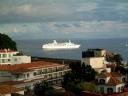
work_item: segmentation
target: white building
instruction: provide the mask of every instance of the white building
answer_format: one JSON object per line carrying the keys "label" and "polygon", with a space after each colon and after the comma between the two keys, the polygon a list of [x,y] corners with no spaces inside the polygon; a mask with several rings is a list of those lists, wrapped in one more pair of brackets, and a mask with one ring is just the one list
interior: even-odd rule
{"label": "white building", "polygon": [[81,63],[83,63],[87,65],[89,65],[93,68],[95,69],[104,68],[106,67],[104,63],[105,62],[105,58],[106,52],[104,49],[88,49],[87,51],[83,52],[82,51],[82,56]]}
{"label": "white building", "polygon": [[81,62],[87,64],[85,65],[90,65],[91,67],[95,69],[100,68],[104,68],[105,67],[104,60],[105,62],[105,57],[90,57],[86,58],[82,58]]}
{"label": "white building", "polygon": [[8,49],[3,49],[5,50],[0,50],[0,65],[7,64],[12,64],[10,65],[16,64],[29,63],[31,62],[31,57],[29,56],[22,55],[17,51],[10,50]]}
{"label": "white building", "polygon": [[51,84],[57,84],[61,83],[62,79],[63,79],[63,75],[67,72],[71,70],[68,67],[68,66],[61,64],[54,63],[41,61],[37,61],[35,62],[28,63],[22,64],[5,65],[0,65],[0,85],[3,84],[12,85],[19,88],[22,87],[26,87],[33,88],[33,85],[38,82],[45,80],[46,80]]}
{"label": "white building", "polygon": [[102,72],[96,76],[96,84],[98,88],[99,92],[101,92],[103,94],[107,94],[118,93],[123,92],[123,91],[125,84],[125,76],[120,73],[116,73],[110,72],[110,68],[109,71],[106,71]]}

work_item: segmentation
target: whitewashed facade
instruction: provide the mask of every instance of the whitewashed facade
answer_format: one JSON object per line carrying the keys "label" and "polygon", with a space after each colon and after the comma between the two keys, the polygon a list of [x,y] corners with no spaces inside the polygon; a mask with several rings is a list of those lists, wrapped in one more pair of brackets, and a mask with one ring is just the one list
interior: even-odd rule
{"label": "whitewashed facade", "polygon": [[115,73],[108,71],[110,72],[105,71],[107,72],[103,72],[96,76],[96,84],[98,88],[99,92],[101,92],[103,94],[107,94],[118,93],[123,92],[124,86],[125,86],[126,78],[125,76],[120,73]]}
{"label": "whitewashed facade", "polygon": [[29,63],[31,62],[31,57],[30,56],[20,55],[18,54],[21,54],[17,51],[10,50],[8,49],[3,49],[5,50],[0,50],[0,65],[11,64],[11,65],[16,64]]}

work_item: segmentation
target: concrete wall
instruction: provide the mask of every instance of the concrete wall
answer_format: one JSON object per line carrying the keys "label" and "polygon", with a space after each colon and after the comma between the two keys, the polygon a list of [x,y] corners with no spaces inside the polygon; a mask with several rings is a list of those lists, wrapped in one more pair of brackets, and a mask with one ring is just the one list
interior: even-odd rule
{"label": "concrete wall", "polygon": [[[10,61],[12,57],[13,56],[19,52],[3,52],[5,53],[0,53],[0,64],[10,64]],[[4,63],[3,61],[4,59]],[[3,56],[4,55],[6,56]]]}
{"label": "concrete wall", "polygon": [[82,58],[81,62],[83,63],[83,62],[88,65],[91,65],[92,68],[103,68],[104,66],[104,62],[105,58],[103,57],[91,57],[89,58]]}
{"label": "concrete wall", "polygon": [[13,56],[11,59],[11,64],[18,64],[27,63],[31,63],[31,57],[29,56]]}
{"label": "concrete wall", "polygon": [[24,95],[24,90],[16,92],[17,93],[23,95]]}
{"label": "concrete wall", "polygon": [[113,93],[115,93],[122,92],[118,90],[119,86],[120,88],[125,86],[124,85],[123,83],[115,86],[111,86],[99,85],[98,88],[99,92],[101,92],[101,86],[103,90],[104,87],[104,93],[107,94],[107,89],[109,88],[113,88]]}

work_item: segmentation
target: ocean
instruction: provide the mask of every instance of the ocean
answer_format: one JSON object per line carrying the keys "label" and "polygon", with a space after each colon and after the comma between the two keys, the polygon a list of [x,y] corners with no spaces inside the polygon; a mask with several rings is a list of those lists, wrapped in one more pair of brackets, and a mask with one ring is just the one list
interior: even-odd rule
{"label": "ocean", "polygon": [[[125,45],[128,40],[127,38],[121,38],[117,39],[118,38],[114,39],[87,39],[89,40],[83,39],[71,39],[72,42],[76,43],[81,45],[82,46],[78,49],[59,50],[46,50],[42,49],[42,45],[49,42],[53,42],[52,41],[51,39],[33,40],[16,40],[18,50],[21,51],[26,54],[35,57],[33,56],[47,58],[52,58],[69,59],[80,60],[82,56],[82,51],[86,51],[89,48],[102,48],[107,50],[110,51],[121,54],[121,55],[125,61],[128,60],[128,46],[125,46]],[[68,41],[68,39],[64,40],[60,39],[55,39],[59,42],[63,42]]]}

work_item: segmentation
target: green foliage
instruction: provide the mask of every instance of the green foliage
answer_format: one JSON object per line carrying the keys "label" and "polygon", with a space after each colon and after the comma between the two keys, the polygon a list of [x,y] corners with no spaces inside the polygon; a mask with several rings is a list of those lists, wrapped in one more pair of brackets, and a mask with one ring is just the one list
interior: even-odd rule
{"label": "green foliage", "polygon": [[122,56],[119,54],[114,54],[111,56],[106,57],[106,60],[110,62],[116,62],[118,66],[122,64],[121,63],[123,60]]}
{"label": "green foliage", "polygon": [[123,67],[124,66],[117,66],[115,69],[116,72],[119,72],[123,74],[128,74],[128,69]]}
{"label": "green foliage", "polygon": [[4,34],[1,34],[0,32],[0,49],[6,49],[17,50],[16,45],[16,44],[11,38]]}
{"label": "green foliage", "polygon": [[[70,76],[71,74],[70,79],[72,76],[72,79],[76,79],[82,81],[80,80],[84,81],[87,81],[88,82],[96,79],[95,78],[96,73],[94,69],[89,65],[85,65],[84,63],[82,64],[79,62],[75,63],[72,63],[69,65],[72,71],[71,70]],[[69,75],[69,74],[68,73],[68,75]]]}
{"label": "green foliage", "polygon": [[41,83],[37,83],[34,88],[34,94],[37,96],[50,96],[47,94],[52,94],[52,92],[53,88],[47,83],[49,82],[43,81]]}
{"label": "green foliage", "polygon": [[113,58],[114,60],[117,64],[118,65],[120,65],[123,59],[122,58],[120,54],[116,54],[116,56],[115,54]]}
{"label": "green foliage", "polygon": [[96,86],[93,84],[87,82],[81,81],[77,82],[73,81],[72,82],[68,82],[66,86],[67,89],[66,90],[70,91],[76,94],[80,94],[80,92],[84,91],[88,91],[92,93],[98,92]]}
{"label": "green foliage", "polygon": [[88,65],[83,64],[85,63],[82,64],[79,62],[75,63],[72,63],[69,65],[71,69],[71,71],[65,74],[64,77],[62,84],[62,86],[66,89],[64,90],[70,91],[76,94],[80,93],[81,91],[85,90],[89,91],[88,89],[90,88],[90,90],[92,93],[95,89],[94,85],[92,88],[92,85],[90,83],[86,83],[94,80],[95,80],[95,77],[96,73],[94,69],[90,67],[92,66]]}

